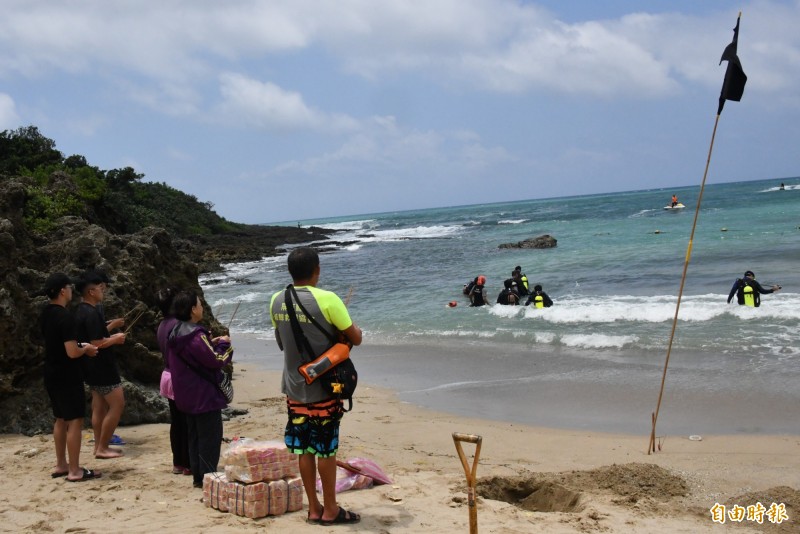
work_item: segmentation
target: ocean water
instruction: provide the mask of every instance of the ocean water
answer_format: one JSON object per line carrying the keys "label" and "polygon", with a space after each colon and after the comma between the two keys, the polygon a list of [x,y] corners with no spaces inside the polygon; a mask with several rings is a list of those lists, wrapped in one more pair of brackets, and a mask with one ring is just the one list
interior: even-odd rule
{"label": "ocean water", "polygon": [[[321,255],[321,287],[349,296],[350,313],[365,333],[365,344],[402,351],[403,346],[464,347],[464,354],[492,354],[486,384],[517,379],[533,353],[539,365],[529,376],[573,377],[588,384],[631,384],[644,373],[657,376],[664,363],[700,188],[688,187],[384,213],[299,222],[339,230],[334,240],[347,243]],[[703,194],[672,350],[679,386],[700,392],[748,387],[785,394],[781,402],[800,402],[800,178],[784,179],[786,190],[779,190],[781,179],[708,185]],[[289,282],[285,255],[252,262],[226,265],[222,272],[205,274],[201,280],[207,300],[223,323],[239,305],[230,329],[274,340],[267,310],[269,297]],[[472,309],[461,292],[463,285],[479,274],[487,276],[487,289],[492,303],[514,267],[520,265],[532,285],[540,283],[556,304],[547,309],[495,305]],[[431,404],[449,403],[440,396],[442,380],[416,368],[391,367],[392,377],[382,376],[379,365],[370,370],[374,381],[386,383],[417,399],[432,398]],[[781,292],[763,296],[760,309],[725,303],[731,284],[747,270],[753,270],[762,285],[781,284]],[[544,234],[557,238],[557,247],[543,250],[498,249],[498,245]],[[452,377],[451,404],[466,380],[474,390],[474,376]],[[662,209],[675,193],[687,208],[676,213]],[[461,364],[458,368],[475,369],[477,363]],[[368,362],[371,351],[362,348],[363,359]],[[534,422],[523,415],[511,419]]]}

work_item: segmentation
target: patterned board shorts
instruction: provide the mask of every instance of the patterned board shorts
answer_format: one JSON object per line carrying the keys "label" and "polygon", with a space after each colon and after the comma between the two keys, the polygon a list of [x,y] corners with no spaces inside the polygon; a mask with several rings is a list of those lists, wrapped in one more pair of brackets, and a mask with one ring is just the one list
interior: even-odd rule
{"label": "patterned board shorts", "polygon": [[318,457],[323,458],[334,456],[338,450],[340,421],[343,414],[343,406],[341,400],[334,399],[313,403],[303,404],[287,398],[288,414],[288,419],[285,431],[285,444],[290,451],[295,454],[313,454]]}

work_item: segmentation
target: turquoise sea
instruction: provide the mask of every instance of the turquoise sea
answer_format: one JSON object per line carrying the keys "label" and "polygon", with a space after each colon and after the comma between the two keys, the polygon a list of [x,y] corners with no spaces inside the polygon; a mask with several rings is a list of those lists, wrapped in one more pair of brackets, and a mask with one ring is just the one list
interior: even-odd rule
{"label": "turquoise sea", "polygon": [[[483,397],[508,394],[512,400],[499,407],[481,404],[468,410],[473,414],[537,424],[593,426],[579,417],[537,415],[527,390],[552,391],[549,402],[564,388],[577,384],[600,390],[629,387],[653,390],[652,405],[642,408],[647,414],[654,409],[700,188],[686,187],[430,209],[286,222],[339,230],[332,240],[345,244],[328,248],[322,258],[321,286],[345,296],[351,291],[350,312],[365,333],[365,345],[358,349],[358,360],[371,382],[395,388],[412,402],[456,411],[483,386]],[[704,190],[672,352],[667,384],[690,397],[729,392],[757,397],[762,393],[780,404],[778,421],[752,421],[709,426],[719,431],[790,432],[800,430],[800,207],[800,178],[707,185]],[[284,256],[225,266],[223,272],[205,274],[201,280],[207,301],[224,323],[239,305],[231,330],[274,340],[267,310],[269,296],[289,283]],[[532,285],[540,282],[556,304],[548,309],[501,306],[470,308],[460,289],[476,275],[485,274],[490,298],[493,302],[515,265],[521,265]],[[760,309],[725,303],[731,284],[747,270],[753,270],[762,285],[781,284],[784,290],[763,297]],[[499,249],[498,245],[548,233],[559,241],[556,248],[541,250]],[[664,211],[674,193],[687,208],[679,212]],[[631,430],[630,426],[610,415],[603,428]],[[448,356],[432,362],[429,355],[437,352]],[[508,404],[524,404],[519,410],[509,409]],[[274,357],[266,366],[280,367]]]}

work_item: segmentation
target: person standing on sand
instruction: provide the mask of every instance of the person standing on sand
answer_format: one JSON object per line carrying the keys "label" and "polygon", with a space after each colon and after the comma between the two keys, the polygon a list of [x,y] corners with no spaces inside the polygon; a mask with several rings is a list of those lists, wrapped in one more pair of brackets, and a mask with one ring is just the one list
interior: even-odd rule
{"label": "person standing on sand", "polygon": [[98,347],[97,357],[84,362],[85,381],[92,393],[92,425],[94,437],[94,456],[99,459],[109,459],[123,456],[123,451],[109,447],[109,443],[123,413],[125,402],[121,379],[113,352],[113,345],[124,344],[126,337],[125,333],[110,334],[109,329],[124,327],[124,319],[116,319],[107,323],[102,312],[97,306],[103,301],[107,285],[105,277],[94,271],[87,271],[78,282],[77,288],[81,294],[82,300],[75,313],[78,338],[80,342],[88,342]]}
{"label": "person standing on sand", "polygon": [[[284,352],[284,366],[281,391],[287,396],[288,419],[285,431],[285,442],[288,449],[298,455],[299,467],[309,505],[307,521],[314,524],[328,525],[360,522],[360,515],[337,505],[335,490],[340,422],[344,412],[342,400],[328,395],[318,380],[308,385],[297,369],[300,365],[309,361],[298,346],[286,308],[286,289],[273,294],[270,303],[270,315],[279,348]],[[338,335],[353,345],[361,345],[363,331],[352,321],[344,303],[335,293],[318,288],[320,268],[318,253],[309,247],[301,247],[293,250],[288,257],[288,267],[298,299],[313,317],[334,336]],[[303,316],[303,312],[295,305],[298,321],[316,356],[328,350],[332,345],[328,337]],[[323,500],[321,504],[316,491],[317,472],[321,481]]]}
{"label": "person standing on sand", "polygon": [[56,465],[51,478],[66,477],[66,481],[75,482],[101,477],[100,473],[80,466],[79,458],[85,409],[85,397],[83,381],[83,371],[80,360],[84,355],[95,358],[98,348],[92,344],[78,344],[74,320],[66,308],[72,299],[72,281],[64,273],[54,273],[46,279],[44,291],[49,301],[40,316],[40,325],[45,343],[44,382],[55,418],[53,433],[56,455]]}
{"label": "person standing on sand", "polygon": [[160,383],[160,395],[168,399],[170,411],[170,442],[172,454],[173,474],[191,475],[188,441],[188,431],[186,415],[178,409],[175,400],[171,373],[167,356],[169,334],[179,321],[175,316],[173,306],[174,299],[178,292],[176,288],[168,287],[159,291],[156,296],[158,306],[162,313],[162,320],[157,327],[157,341],[162,354],[165,368],[162,372]]}
{"label": "person standing on sand", "polygon": [[228,403],[219,385],[222,378],[222,368],[231,361],[233,354],[229,336],[211,338],[208,330],[199,324],[203,317],[203,304],[195,291],[183,291],[176,296],[173,303],[174,314],[178,321],[168,334],[168,355],[167,360],[171,373],[176,406],[186,417],[188,436],[189,460],[195,488],[202,488],[204,474],[217,471],[223,434],[222,410]]}

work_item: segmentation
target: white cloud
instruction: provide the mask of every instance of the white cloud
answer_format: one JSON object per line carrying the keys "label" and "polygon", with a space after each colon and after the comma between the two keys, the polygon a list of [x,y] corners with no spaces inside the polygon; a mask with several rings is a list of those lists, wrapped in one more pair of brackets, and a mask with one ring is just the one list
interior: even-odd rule
{"label": "white cloud", "polygon": [[[267,173],[266,177],[270,180],[288,176],[318,180],[333,176],[347,176],[350,181],[370,190],[378,183],[395,183],[401,176],[403,182],[417,183],[418,189],[429,187],[440,178],[447,176],[458,176],[467,177],[479,175],[495,166],[515,159],[501,147],[485,147],[477,133],[464,131],[447,132],[406,130],[398,126],[393,117],[376,117],[364,123],[361,130],[345,139],[335,150],[303,160],[293,160],[282,163]],[[425,169],[424,172],[414,172],[414,169]]]}
{"label": "white cloud", "polygon": [[[361,0],[272,2],[237,0],[223,3],[192,0],[164,2],[127,3],[86,0],[60,4],[45,0],[6,0],[0,23],[0,77],[46,77],[56,70],[77,74],[100,71],[109,82],[126,88],[129,98],[171,115],[202,115],[207,103],[200,93],[204,86],[212,86],[223,71],[243,71],[240,63],[250,61],[268,62],[272,56],[296,50],[320,50],[351,73],[376,80],[411,73],[423,73],[440,84],[503,92],[540,90],[609,97],[639,95],[650,97],[674,93],[686,79],[716,85],[720,74],[709,67],[707,57],[718,55],[731,35],[727,24],[720,29],[719,14],[704,19],[692,16],[633,14],[614,20],[563,23],[533,3],[507,0],[430,0],[418,3],[401,0],[383,0],[379,3]],[[800,4],[761,0],[749,3],[744,25],[743,63],[754,73],[752,86],[764,91],[777,91],[798,85]],[[289,93],[264,83],[259,93],[261,124],[312,125],[317,114]],[[224,81],[228,107],[243,104],[245,84],[229,79]],[[293,106],[287,113],[266,110],[264,98]]]}
{"label": "white cloud", "polygon": [[351,130],[357,126],[357,121],[347,116],[328,114],[316,111],[306,105],[299,93],[285,90],[270,82],[260,82],[240,74],[226,73],[220,76],[220,91],[222,98],[219,111],[220,120],[238,122],[243,121],[255,126],[271,129],[307,129],[332,131]]}
{"label": "white cloud", "polygon": [[20,126],[19,122],[20,118],[17,113],[14,100],[8,94],[0,93],[0,130],[6,130],[18,128]]}

